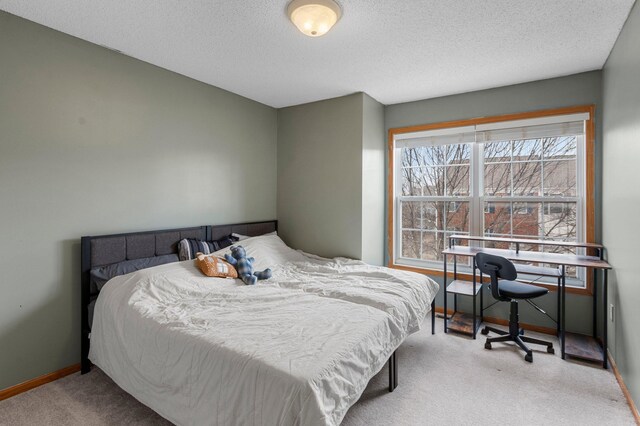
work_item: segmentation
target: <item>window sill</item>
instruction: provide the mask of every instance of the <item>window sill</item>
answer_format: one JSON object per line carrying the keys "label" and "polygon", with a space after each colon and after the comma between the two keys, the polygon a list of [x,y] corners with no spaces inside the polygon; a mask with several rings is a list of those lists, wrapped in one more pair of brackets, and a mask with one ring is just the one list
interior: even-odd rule
{"label": "window sill", "polygon": [[[440,269],[424,268],[412,266],[397,264],[389,261],[388,267],[394,269],[410,271],[434,277],[444,277],[444,272]],[[591,296],[593,293],[588,282],[589,287],[585,288],[566,286],[566,291],[568,294],[585,295]],[[556,292],[558,288],[557,285],[541,283],[534,284],[546,288],[552,292]],[[470,282],[473,278],[472,274],[459,272],[457,275],[458,279],[469,280]],[[447,273],[447,278],[453,278],[453,272],[449,271]],[[484,277],[483,281],[487,283],[489,282],[488,277]]]}

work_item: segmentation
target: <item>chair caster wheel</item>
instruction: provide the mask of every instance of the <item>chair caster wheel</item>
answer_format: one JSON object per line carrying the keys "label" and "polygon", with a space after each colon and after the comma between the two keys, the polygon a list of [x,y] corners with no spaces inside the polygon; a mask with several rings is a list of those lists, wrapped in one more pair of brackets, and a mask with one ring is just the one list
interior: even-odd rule
{"label": "chair caster wheel", "polygon": [[486,342],[484,346],[485,348],[486,349],[491,350],[492,348],[491,344],[490,342]]}
{"label": "chair caster wheel", "polygon": [[519,335],[523,335],[525,334],[525,330],[521,328],[519,331]]}
{"label": "chair caster wheel", "polygon": [[555,354],[555,351],[553,347],[552,346],[548,346],[550,347],[547,347],[547,352],[550,354]]}
{"label": "chair caster wheel", "polygon": [[483,328],[481,331],[481,332],[483,335],[487,335],[489,334],[489,330],[487,328]]}
{"label": "chair caster wheel", "polygon": [[527,353],[524,358],[525,360],[526,361],[532,363],[533,361],[532,353]]}

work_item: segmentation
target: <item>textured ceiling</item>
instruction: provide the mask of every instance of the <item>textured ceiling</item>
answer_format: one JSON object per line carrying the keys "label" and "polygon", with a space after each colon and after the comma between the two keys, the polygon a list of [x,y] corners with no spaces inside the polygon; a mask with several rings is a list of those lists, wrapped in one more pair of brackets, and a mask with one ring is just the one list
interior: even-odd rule
{"label": "textured ceiling", "polygon": [[0,0],[0,9],[83,39],[121,51],[128,55],[275,107],[287,106],[364,91],[386,105],[577,73],[602,67],[635,0],[339,0],[344,16],[327,35],[317,38],[305,37],[289,22],[285,12],[288,0]]}

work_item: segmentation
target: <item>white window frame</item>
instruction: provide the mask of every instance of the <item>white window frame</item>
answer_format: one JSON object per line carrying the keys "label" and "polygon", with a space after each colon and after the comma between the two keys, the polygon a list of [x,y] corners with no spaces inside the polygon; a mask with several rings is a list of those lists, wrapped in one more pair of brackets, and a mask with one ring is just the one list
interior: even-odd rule
{"label": "white window frame", "polygon": [[[398,140],[421,137],[422,133],[429,133],[429,131],[394,135],[393,142],[394,157],[393,184],[393,221],[394,233],[392,262],[397,265],[436,270],[442,270],[442,261],[432,261],[402,257],[402,231],[412,230],[402,228],[402,201],[453,202],[469,202],[469,233],[474,236],[482,236],[484,225],[484,210],[485,202],[538,203],[561,202],[576,203],[576,241],[585,241],[587,223],[586,215],[586,128],[581,135],[577,135],[576,148],[576,197],[522,196],[484,196],[482,192],[484,185],[484,142],[466,142],[471,144],[469,196],[401,196],[402,190],[402,162],[401,149],[395,145]],[[591,118],[587,112],[582,114],[561,115],[506,122],[496,122],[484,127],[503,128],[553,123],[578,119],[585,122]],[[567,279],[567,285],[580,288],[586,288],[586,275],[584,269],[578,268],[578,279]],[[458,128],[446,128],[441,130],[442,134],[449,135],[457,132],[469,132],[469,126]],[[462,266],[465,262],[459,262],[459,272],[470,272],[470,268]],[[585,249],[579,249],[577,254],[585,254]],[[445,229],[435,231],[451,234]],[[540,179],[544,179],[544,171],[542,170]],[[414,231],[424,231],[424,229],[417,229]],[[422,253],[422,237],[420,249]],[[548,284],[556,284],[551,280]],[[541,184],[544,189],[543,180]]]}

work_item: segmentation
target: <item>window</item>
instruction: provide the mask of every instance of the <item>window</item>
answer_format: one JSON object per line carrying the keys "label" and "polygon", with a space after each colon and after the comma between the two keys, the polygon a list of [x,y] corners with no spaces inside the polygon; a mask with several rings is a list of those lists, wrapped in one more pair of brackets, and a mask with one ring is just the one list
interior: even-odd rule
{"label": "window", "polygon": [[431,261],[442,260],[442,252],[447,236],[462,232],[467,233],[469,228],[470,178],[471,145],[465,144],[448,144],[438,145],[436,140],[430,145],[422,145],[400,148],[401,168],[401,194],[399,206],[401,210],[402,247],[401,252],[403,258]]}
{"label": "window", "polygon": [[[526,118],[513,117],[470,120],[451,126],[437,125],[408,129],[392,129],[390,143],[390,163],[393,179],[390,186],[390,209],[393,215],[390,231],[390,265],[442,270],[442,251],[447,245],[449,235],[462,234],[569,241],[584,241],[593,239],[591,222],[593,218],[592,206],[587,206],[587,195],[592,189],[592,173],[587,173],[587,165],[591,163],[592,138],[591,107],[555,113],[525,114]],[[584,287],[586,283],[584,271],[568,270],[574,279],[571,284]],[[531,246],[533,250],[564,252],[568,249],[546,246]]]}

